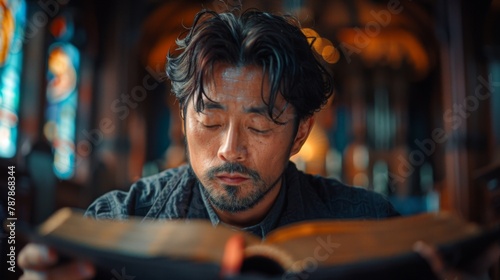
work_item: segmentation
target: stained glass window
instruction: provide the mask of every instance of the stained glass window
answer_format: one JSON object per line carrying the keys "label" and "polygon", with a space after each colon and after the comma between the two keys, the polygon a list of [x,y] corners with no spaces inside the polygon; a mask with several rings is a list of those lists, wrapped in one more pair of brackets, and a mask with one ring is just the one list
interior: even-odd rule
{"label": "stained glass window", "polygon": [[22,46],[26,13],[26,6],[24,0],[0,0],[0,157],[7,158],[11,158],[16,154],[18,126],[19,120],[18,114],[20,95],[20,79],[22,67]]}

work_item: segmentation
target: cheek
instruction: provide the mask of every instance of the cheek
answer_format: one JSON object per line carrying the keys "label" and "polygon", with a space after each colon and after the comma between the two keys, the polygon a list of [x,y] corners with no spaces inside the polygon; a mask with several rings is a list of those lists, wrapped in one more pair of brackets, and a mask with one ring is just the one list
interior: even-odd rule
{"label": "cheek", "polygon": [[217,139],[213,135],[209,135],[205,130],[197,128],[191,124],[186,124],[186,137],[190,160],[193,167],[199,166],[210,165],[213,161],[217,154]]}
{"label": "cheek", "polygon": [[265,168],[271,167],[274,164],[280,164],[289,160],[289,147],[290,143],[282,139],[278,139],[274,139],[264,140],[255,140],[251,146],[250,151],[251,149],[254,159],[254,161],[260,163],[259,165],[264,164]]}

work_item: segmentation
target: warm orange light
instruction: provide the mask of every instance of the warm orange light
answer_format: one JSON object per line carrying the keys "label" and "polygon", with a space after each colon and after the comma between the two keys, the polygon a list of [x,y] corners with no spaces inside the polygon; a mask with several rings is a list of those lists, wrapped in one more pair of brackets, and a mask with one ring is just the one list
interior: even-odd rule
{"label": "warm orange light", "polygon": [[12,39],[14,35],[15,23],[14,18],[7,4],[4,0],[0,0],[0,24],[1,22],[0,29],[0,67],[6,62],[9,51],[10,44]]}
{"label": "warm orange light", "polygon": [[339,52],[333,45],[331,41],[326,38],[322,37],[314,30],[310,28],[302,28],[301,30],[307,38],[312,47],[326,62],[331,64],[335,63],[339,60],[340,56]]}
{"label": "warm orange light", "polygon": [[369,36],[365,33],[362,41],[359,31],[351,28],[347,28],[339,31],[338,37],[342,43],[355,53],[359,55],[367,64],[372,65],[379,63],[387,64],[394,68],[400,68],[404,61],[411,65],[416,75],[415,76],[417,79],[425,76],[428,72],[430,68],[430,61],[427,53],[422,43],[412,34],[407,31],[399,29],[384,30],[376,36]]}
{"label": "warm orange light", "polygon": [[311,43],[314,38],[319,37],[320,37],[318,33],[314,30],[310,28],[302,28],[301,30],[303,33],[308,39],[309,43]]}

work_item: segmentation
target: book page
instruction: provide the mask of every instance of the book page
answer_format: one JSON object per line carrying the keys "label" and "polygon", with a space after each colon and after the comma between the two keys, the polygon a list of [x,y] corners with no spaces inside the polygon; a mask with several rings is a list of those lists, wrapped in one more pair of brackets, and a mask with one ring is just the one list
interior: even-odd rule
{"label": "book page", "polygon": [[[305,261],[314,259],[319,266],[328,266],[359,262],[360,261],[395,256],[412,251],[413,244],[419,239],[432,245],[444,244],[468,238],[480,233],[479,228],[474,225],[466,223],[451,215],[441,213],[437,214],[433,213],[406,217],[400,217],[383,220],[353,221],[326,221],[304,222],[280,228],[267,236],[265,243],[271,244],[280,250],[286,251],[292,259]],[[304,266],[299,262],[294,265]]]}

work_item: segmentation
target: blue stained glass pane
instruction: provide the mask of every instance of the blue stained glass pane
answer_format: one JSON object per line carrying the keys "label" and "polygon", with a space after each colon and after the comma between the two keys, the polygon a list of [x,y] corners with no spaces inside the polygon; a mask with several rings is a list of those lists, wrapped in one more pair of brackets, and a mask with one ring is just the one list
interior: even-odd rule
{"label": "blue stained glass pane", "polygon": [[78,96],[77,86],[80,57],[79,52],[72,44],[59,42],[53,44],[49,49],[47,97],[46,120],[44,131],[47,138],[52,143],[54,150],[54,170],[57,177],[61,179],[69,179],[74,175],[75,165],[75,145],[76,123],[76,115]]}
{"label": "blue stained glass pane", "polygon": [[20,95],[20,79],[22,68],[22,46],[26,13],[26,6],[24,0],[0,0],[0,98],[0,157],[6,158],[10,158],[15,155],[17,147],[17,139],[19,118],[18,114]]}

